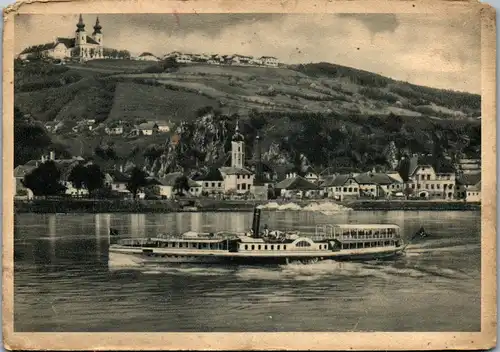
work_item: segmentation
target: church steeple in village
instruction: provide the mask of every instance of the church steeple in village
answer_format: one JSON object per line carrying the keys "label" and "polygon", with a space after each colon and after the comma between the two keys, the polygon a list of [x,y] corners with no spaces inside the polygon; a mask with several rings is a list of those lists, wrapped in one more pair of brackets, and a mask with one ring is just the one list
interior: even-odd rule
{"label": "church steeple in village", "polygon": [[231,166],[238,168],[243,168],[245,158],[244,145],[244,137],[239,131],[239,121],[236,122],[235,132],[232,138],[231,147],[232,145],[231,162]]}

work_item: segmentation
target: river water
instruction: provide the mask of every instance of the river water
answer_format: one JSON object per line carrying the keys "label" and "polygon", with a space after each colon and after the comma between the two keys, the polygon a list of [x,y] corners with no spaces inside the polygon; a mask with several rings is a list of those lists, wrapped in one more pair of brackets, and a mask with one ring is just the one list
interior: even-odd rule
{"label": "river water", "polygon": [[316,224],[357,222],[370,223],[394,223],[401,226],[405,236],[411,236],[422,224],[431,236],[410,245],[406,256],[393,261],[356,263],[339,263],[328,261],[305,265],[292,264],[268,267],[174,266],[136,267],[108,260],[108,228],[112,227],[129,236],[153,236],[161,232],[208,231],[226,230],[245,231],[251,226],[252,213],[103,214],[17,214],[15,220],[15,268],[14,329],[21,332],[218,332],[233,331],[256,332],[307,331],[480,331],[480,212],[352,211],[326,215],[318,212],[278,211],[262,211],[262,222],[276,229],[297,229],[304,233],[313,233]]}

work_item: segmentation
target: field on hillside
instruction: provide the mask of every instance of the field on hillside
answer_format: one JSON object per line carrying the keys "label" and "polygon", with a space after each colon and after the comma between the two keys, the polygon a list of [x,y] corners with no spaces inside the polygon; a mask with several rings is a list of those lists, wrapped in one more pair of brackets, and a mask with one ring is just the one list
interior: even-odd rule
{"label": "field on hillside", "polygon": [[[127,60],[96,60],[81,64],[72,64],[65,67],[42,63],[17,64],[15,74],[15,104],[23,114],[30,114],[34,121],[63,121],[66,127],[50,136],[54,142],[65,146],[72,155],[92,156],[97,146],[110,146],[120,160],[133,160],[140,164],[145,150],[152,145],[164,147],[169,135],[164,133],[153,137],[143,136],[131,138],[126,136],[139,120],[194,122],[198,116],[198,110],[210,107],[224,115],[238,114],[250,147],[257,132],[266,136],[263,146],[275,145],[280,148],[276,155],[285,155],[287,163],[299,151],[316,165],[334,162],[338,165],[351,167],[384,163],[387,144],[392,141],[399,150],[423,153],[433,153],[435,140],[445,152],[455,153],[459,150],[472,155],[478,154],[480,147],[480,136],[478,132],[481,96],[417,86],[362,71],[330,64],[314,64],[285,68],[273,68],[197,65],[182,66],[172,72],[146,73],[142,71],[155,63]],[[83,119],[96,119],[93,132],[72,133],[71,127]],[[124,122],[128,132],[123,136],[106,136],[104,130],[118,121]],[[198,165],[196,158],[207,151],[193,151],[186,157],[186,161]],[[217,140],[211,148],[217,149],[217,155],[225,148],[225,141]],[[321,141],[314,146],[309,142],[312,136]],[[198,126],[199,133],[204,133],[204,126]],[[235,123],[236,115],[228,119]],[[452,124],[443,128],[440,124]]]}

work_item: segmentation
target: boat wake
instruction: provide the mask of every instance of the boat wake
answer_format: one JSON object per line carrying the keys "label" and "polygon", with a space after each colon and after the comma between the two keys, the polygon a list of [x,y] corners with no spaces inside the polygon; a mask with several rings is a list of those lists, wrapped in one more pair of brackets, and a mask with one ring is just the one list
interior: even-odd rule
{"label": "boat wake", "polygon": [[279,204],[276,202],[271,202],[261,205],[256,208],[265,210],[286,211],[300,211],[319,212],[328,215],[340,212],[344,212],[351,211],[352,209],[332,202],[310,203],[303,207],[295,203],[291,202],[292,203]]}

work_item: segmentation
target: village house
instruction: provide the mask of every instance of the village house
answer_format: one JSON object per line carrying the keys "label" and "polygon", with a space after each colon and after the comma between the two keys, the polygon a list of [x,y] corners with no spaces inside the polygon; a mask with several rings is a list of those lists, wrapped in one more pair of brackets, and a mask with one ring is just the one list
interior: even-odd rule
{"label": "village house", "polygon": [[415,197],[429,199],[444,199],[449,200],[454,199],[456,178],[455,173],[451,172],[447,173],[436,173],[433,167],[427,164],[419,165],[417,163],[416,167],[410,165],[409,179],[405,188]]}
{"label": "village house", "polygon": [[159,132],[159,128],[157,124],[154,122],[145,122],[147,123],[143,123],[137,126],[137,130],[143,135],[150,136]]}
{"label": "village house", "polygon": [[176,62],[179,63],[191,63],[193,62],[192,55],[188,54],[181,54],[174,56]]}
{"label": "village house", "polygon": [[303,177],[299,175],[287,178],[283,180],[275,185],[275,189],[278,190],[280,196],[288,199],[295,198],[312,197],[316,197],[320,195],[320,188],[315,184],[309,181]]}
{"label": "village house", "polygon": [[47,131],[51,133],[55,133],[59,130],[64,126],[64,123],[61,121],[50,121],[46,123],[45,124],[44,126]]}
{"label": "village house", "polygon": [[165,133],[171,132],[170,131],[173,125],[170,121],[168,122],[162,121],[158,121],[160,122],[156,122],[156,124],[158,128],[158,132]]}
{"label": "village house", "polygon": [[151,53],[147,52],[144,52],[139,55],[139,56],[135,58],[135,60],[142,61],[152,61],[156,62],[160,61],[160,59]]}
{"label": "village house", "polygon": [[109,135],[122,135],[124,131],[123,126],[119,125],[116,125],[112,127],[107,127],[105,128],[105,132]]}
{"label": "village house", "polygon": [[201,186],[201,190],[202,194],[211,195],[221,195],[225,192],[224,182],[224,178],[221,173],[219,169],[213,168],[206,173],[195,177],[192,179]]}
{"label": "village house", "polygon": [[235,133],[232,138],[231,147],[231,167],[222,167],[219,169],[224,179],[224,188],[225,192],[233,191],[237,193],[242,194],[253,191],[252,190],[254,179],[254,174],[245,168],[244,167],[245,156],[244,137],[239,131],[238,122],[236,125]]}
{"label": "village house", "polygon": [[456,189],[455,198],[471,202],[481,202],[481,173],[477,173],[473,174],[472,173],[468,173],[462,175],[457,178],[456,183]]}
{"label": "village house", "polygon": [[15,199],[26,199],[28,200],[33,199],[34,195],[30,189],[25,187],[23,181],[25,176],[29,174],[38,167],[40,161],[32,160],[23,165],[18,165],[14,170],[14,195]]}
{"label": "village house", "polygon": [[98,16],[94,27],[94,31],[91,36],[87,35],[82,16],[80,15],[77,25],[77,29],[73,38],[65,38],[57,37],[50,43],[30,47],[22,51],[18,56],[19,59],[24,60],[30,59],[32,56],[40,55],[49,58],[63,60],[75,57],[81,60],[97,59],[101,59],[104,57],[103,52],[103,39],[102,28]]}
{"label": "village house", "polygon": [[329,198],[333,198],[337,200],[342,201],[346,199],[354,199],[359,197],[360,193],[360,187],[359,183],[355,180],[355,175],[351,173],[352,174],[343,174],[335,176],[332,180],[322,185],[327,190]]}
{"label": "village house", "polygon": [[[187,190],[175,190],[177,179],[183,176],[183,172],[175,172],[164,175],[166,176],[156,179],[160,183],[156,186],[158,195],[165,199],[171,199],[179,192],[185,195]],[[194,196],[200,196],[202,191],[202,187],[196,182],[187,177],[189,187],[188,194]]]}
{"label": "village house", "polygon": [[113,169],[105,173],[104,184],[106,186],[112,191],[117,192],[123,195],[129,195],[130,191],[126,188],[129,180],[129,177],[123,173],[123,169],[121,166],[120,170]]}
{"label": "village house", "polygon": [[61,178],[61,184],[66,188],[64,193],[69,196],[77,198],[81,197],[85,197],[89,195],[88,191],[82,184],[82,188],[76,188],[74,184],[69,180],[73,168],[79,165],[83,164],[83,159],[64,159],[60,160],[50,159],[54,160],[60,172]]}
{"label": "village house", "polygon": [[268,56],[262,56],[260,59],[263,65],[271,67],[278,67],[279,62],[277,58],[276,57]]}
{"label": "village house", "polygon": [[364,196],[376,198],[380,198],[387,197],[394,193],[402,192],[403,190],[404,183],[398,179],[395,179],[384,173],[365,172],[367,173],[361,173],[354,177],[359,186],[360,196]]}

